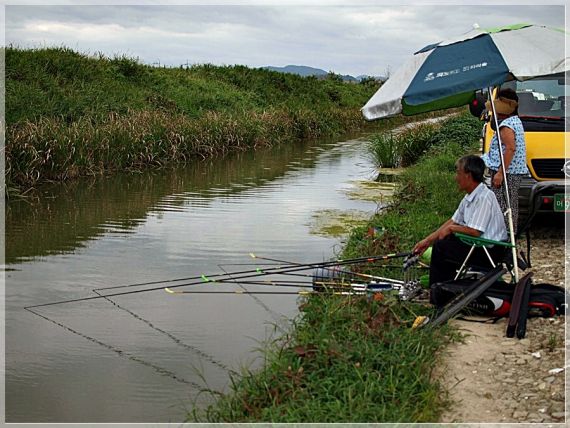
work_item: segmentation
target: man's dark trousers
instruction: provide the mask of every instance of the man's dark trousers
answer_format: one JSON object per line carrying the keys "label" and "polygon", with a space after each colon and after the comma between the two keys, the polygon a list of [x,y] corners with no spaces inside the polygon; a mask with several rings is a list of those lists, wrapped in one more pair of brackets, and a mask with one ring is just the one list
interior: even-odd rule
{"label": "man's dark trousers", "polygon": [[[454,279],[456,272],[463,263],[472,246],[466,244],[460,241],[455,235],[451,234],[441,240],[438,240],[433,244],[431,257],[429,282],[430,286],[435,283],[442,282]],[[487,256],[482,248],[475,248],[468,261],[468,266],[473,266],[490,269],[492,267]],[[491,248],[487,248],[494,262],[496,263],[504,259],[505,253],[505,247],[496,245]]]}

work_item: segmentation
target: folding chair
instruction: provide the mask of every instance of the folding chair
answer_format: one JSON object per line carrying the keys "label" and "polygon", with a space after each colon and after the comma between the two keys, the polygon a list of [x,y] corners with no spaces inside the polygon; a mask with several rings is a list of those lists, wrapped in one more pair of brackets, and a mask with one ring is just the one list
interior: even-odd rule
{"label": "folding chair", "polygon": [[490,269],[495,268],[497,264],[505,262],[509,270],[512,271],[512,267],[508,262],[508,256],[512,252],[507,251],[503,260],[494,261],[489,252],[487,246],[500,246],[510,250],[514,247],[510,242],[498,241],[472,236],[457,232],[454,234],[459,240],[467,245],[471,246],[470,250],[453,280],[456,280],[466,274],[470,267],[468,263],[471,256],[476,248],[482,248],[486,255],[490,263]]}

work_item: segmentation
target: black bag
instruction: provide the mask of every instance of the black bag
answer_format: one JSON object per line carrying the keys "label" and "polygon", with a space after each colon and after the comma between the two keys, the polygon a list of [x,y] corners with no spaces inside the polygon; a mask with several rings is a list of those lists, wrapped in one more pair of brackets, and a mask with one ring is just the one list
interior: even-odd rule
{"label": "black bag", "polygon": [[[505,317],[509,315],[515,287],[502,281],[497,281],[478,298],[468,305],[462,312],[469,314],[496,317]],[[567,294],[564,288],[549,284],[531,284],[528,308],[528,317],[552,317],[556,315],[565,315],[567,303]],[[433,284],[430,290],[430,301],[438,308],[442,307],[454,297],[462,292],[473,283],[474,279],[462,279]]]}

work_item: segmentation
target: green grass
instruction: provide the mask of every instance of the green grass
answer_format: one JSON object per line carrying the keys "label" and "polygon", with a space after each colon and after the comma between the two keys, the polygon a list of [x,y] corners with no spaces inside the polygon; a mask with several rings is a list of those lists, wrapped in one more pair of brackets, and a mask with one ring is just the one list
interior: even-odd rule
{"label": "green grass", "polygon": [[211,65],[199,65],[188,68],[158,68],[147,66],[127,57],[89,57],[66,48],[53,48],[26,50],[10,47],[6,49],[6,180],[8,187],[26,189],[43,182],[64,180],[78,176],[164,165],[272,144],[291,143],[303,139],[342,133],[362,128],[366,125],[359,110],[376,89],[367,84],[347,84],[332,78],[321,80],[242,66],[219,67]]}
{"label": "green grass", "polygon": [[195,422],[271,422],[275,423],[392,422],[424,422],[435,421],[445,403],[440,385],[431,378],[437,352],[447,340],[446,330],[412,330],[411,326],[416,315],[426,313],[426,308],[410,304],[403,305],[389,297],[380,301],[362,296],[358,297],[332,296],[326,297],[310,296],[301,307],[301,314],[295,323],[293,333],[282,337],[265,351],[265,366],[258,372],[246,371],[232,381],[232,393],[223,396],[213,405],[202,411],[196,409],[188,420]]}

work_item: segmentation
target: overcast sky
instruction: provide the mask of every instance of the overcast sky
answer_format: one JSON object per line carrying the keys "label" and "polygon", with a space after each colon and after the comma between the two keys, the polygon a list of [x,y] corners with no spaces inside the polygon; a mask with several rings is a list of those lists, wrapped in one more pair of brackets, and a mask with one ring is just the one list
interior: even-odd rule
{"label": "overcast sky", "polygon": [[289,6],[278,6],[276,1],[224,2],[232,4],[200,5],[190,1],[151,2],[123,0],[121,7],[110,1],[88,1],[89,5],[79,5],[80,1],[45,2],[42,6],[23,1],[0,0],[5,4],[5,43],[21,47],[65,46],[84,53],[93,54],[101,52],[108,56],[127,55],[149,64],[157,63],[176,66],[187,63],[240,64],[256,67],[269,65],[284,66],[289,64],[306,65],[343,74],[359,75],[363,74],[384,75],[387,70],[393,71],[411,54],[426,45],[467,32],[476,22],[483,28],[525,22],[564,28],[565,9],[562,1],[555,5],[498,5],[494,2],[479,1],[478,5],[422,4],[391,6],[387,4],[366,5],[366,1],[345,1],[332,6],[330,2],[288,1]]}

